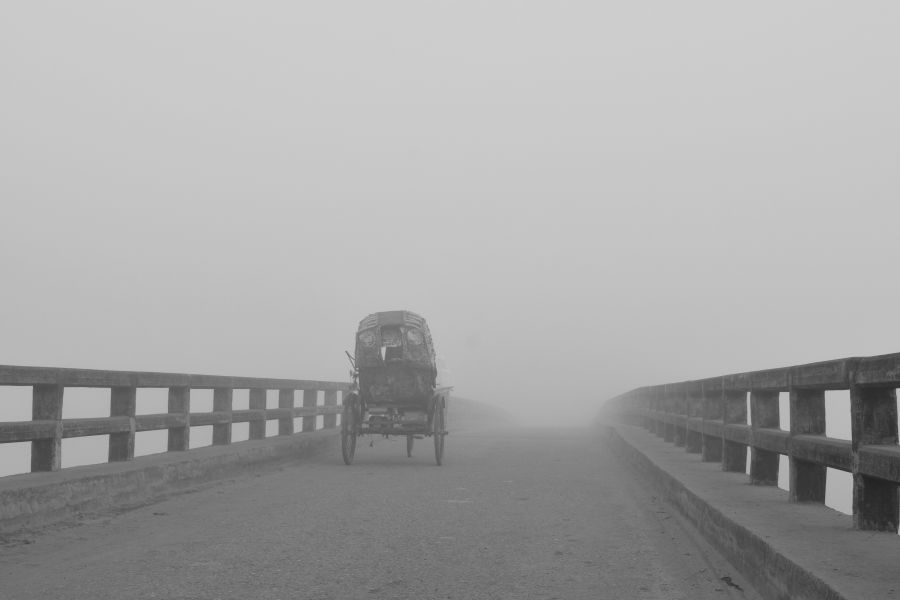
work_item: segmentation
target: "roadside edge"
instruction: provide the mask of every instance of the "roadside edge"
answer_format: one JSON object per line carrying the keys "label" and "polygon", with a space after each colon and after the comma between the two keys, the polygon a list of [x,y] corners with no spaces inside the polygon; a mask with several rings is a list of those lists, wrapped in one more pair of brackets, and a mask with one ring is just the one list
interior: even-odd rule
{"label": "roadside edge", "polygon": [[76,467],[50,473],[31,473],[0,478],[0,534],[36,529],[76,519],[83,514],[93,514],[124,509],[157,501],[173,494],[187,491],[207,483],[244,473],[250,468],[267,467],[314,456],[336,446],[339,437],[333,429],[295,435],[241,442],[225,446],[212,446],[181,452],[150,455],[125,462]]}

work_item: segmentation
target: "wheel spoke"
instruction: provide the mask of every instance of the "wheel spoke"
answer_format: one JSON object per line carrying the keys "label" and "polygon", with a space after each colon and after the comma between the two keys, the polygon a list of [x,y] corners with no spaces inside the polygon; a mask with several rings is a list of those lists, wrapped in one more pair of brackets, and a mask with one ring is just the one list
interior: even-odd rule
{"label": "wheel spoke", "polygon": [[343,412],[342,419],[341,435],[342,455],[344,461],[346,465],[351,465],[355,454],[357,438],[355,411],[352,404],[348,403],[345,407]]}
{"label": "wheel spoke", "polygon": [[433,433],[436,463],[441,466],[443,462],[445,431],[445,409],[442,403],[435,411],[433,419]]}

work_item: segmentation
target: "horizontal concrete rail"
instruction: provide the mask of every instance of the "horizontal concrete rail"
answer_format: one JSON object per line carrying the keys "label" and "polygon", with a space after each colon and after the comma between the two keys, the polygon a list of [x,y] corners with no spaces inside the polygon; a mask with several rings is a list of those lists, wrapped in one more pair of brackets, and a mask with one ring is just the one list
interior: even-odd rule
{"label": "horizontal concrete rail", "polygon": [[[232,423],[249,422],[249,438],[253,440],[266,438],[266,421],[278,419],[280,436],[294,434],[294,418],[302,418],[302,432],[316,431],[316,417],[323,415],[325,429],[335,429],[341,408],[337,396],[349,390],[349,384],[341,382],[199,375],[189,374],[68,369],[0,365],[0,386],[32,386],[32,421],[0,423],[0,443],[32,442],[31,471],[55,471],[60,469],[63,438],[100,435],[109,435],[109,462],[133,460],[135,432],[168,430],[168,452],[189,450],[191,426],[213,426],[213,445],[231,444]],[[98,418],[62,419],[65,389],[74,387],[110,388],[110,416]],[[168,413],[136,415],[137,388],[168,388]],[[190,408],[190,389],[213,389],[213,412],[192,412]],[[249,410],[233,410],[233,393],[235,389],[249,389]],[[268,390],[278,390],[279,408],[266,409],[266,399]],[[302,391],[302,407],[294,407],[294,391]],[[324,406],[317,406],[319,390],[324,392]]]}
{"label": "horizontal concrete rail", "polygon": [[[827,467],[847,472],[853,475],[853,522],[856,529],[897,531],[900,520],[900,447],[898,443],[897,389],[900,385],[900,353],[871,357],[857,357],[638,388],[609,400],[606,407],[632,419],[639,419],[650,431],[690,452],[699,454],[704,461],[720,461],[725,471],[745,471],[748,448],[752,448],[749,478],[757,485],[777,485],[780,454],[790,458],[789,500],[824,503]],[[851,441],[826,437],[825,391],[830,390],[850,390]],[[790,432],[780,430],[779,393],[789,394]]]}

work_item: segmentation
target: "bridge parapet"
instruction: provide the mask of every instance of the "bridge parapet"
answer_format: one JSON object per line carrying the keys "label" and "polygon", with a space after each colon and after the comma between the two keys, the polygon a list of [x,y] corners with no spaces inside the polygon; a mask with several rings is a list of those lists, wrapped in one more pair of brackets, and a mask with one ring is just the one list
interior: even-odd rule
{"label": "bridge parapet", "polygon": [[[724,471],[746,471],[748,447],[752,449],[749,470],[750,482],[759,485],[778,485],[779,454],[789,458],[789,501],[824,503],[827,467],[853,474],[853,524],[856,529],[897,531],[900,520],[900,447],[898,443],[898,410],[896,389],[900,384],[900,353],[870,357],[854,357],[795,366],[637,388],[610,400],[607,406],[639,422],[660,437],[699,455],[703,461],[720,462]],[[825,391],[830,390],[850,390],[851,441],[826,437]],[[785,391],[789,396],[790,431],[781,431],[779,395]]]}
{"label": "bridge parapet", "polygon": [[[293,435],[295,418],[302,417],[302,432],[310,432],[316,429],[316,417],[322,414],[325,429],[335,429],[341,408],[337,396],[349,390],[349,384],[343,382],[220,376],[172,373],[72,369],[0,365],[0,386],[32,386],[32,421],[0,422],[0,443],[31,442],[31,472],[60,470],[63,438],[109,434],[109,462],[128,461],[134,459],[134,443],[136,432],[168,430],[168,452],[189,450],[190,444],[190,427],[212,425],[214,446],[231,444],[232,423],[249,422],[249,439],[266,438],[266,421],[277,419],[279,436]],[[110,417],[62,419],[65,389],[73,387],[110,388]],[[136,398],[138,388],[168,388],[168,410],[165,414],[136,415]],[[191,389],[213,389],[213,412],[190,412],[190,393]],[[235,389],[249,389],[249,410],[233,410],[233,393]],[[278,408],[267,408],[268,390],[278,390]],[[296,391],[302,391],[302,406],[295,406],[294,397]],[[318,391],[324,391],[324,405],[318,406]]]}

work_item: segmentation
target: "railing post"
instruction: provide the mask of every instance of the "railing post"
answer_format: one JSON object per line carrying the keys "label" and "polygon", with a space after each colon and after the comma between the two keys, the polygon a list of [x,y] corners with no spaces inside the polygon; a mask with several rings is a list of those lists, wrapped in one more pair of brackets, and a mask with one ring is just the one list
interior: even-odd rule
{"label": "railing post", "polygon": [[662,413],[664,409],[664,389],[661,385],[654,388],[652,395],[652,406],[655,411],[655,414],[653,420],[653,427],[652,431],[660,438],[665,439],[667,430],[666,425],[662,419]]}
{"label": "railing post", "polygon": [[[267,403],[267,390],[259,388],[251,388],[249,391],[249,410],[265,411]],[[258,417],[254,414],[249,423],[249,439],[253,440],[264,439],[266,436],[266,423],[265,414]]]}
{"label": "railing post", "polygon": [[[824,390],[816,389],[791,389],[790,394],[791,436],[804,434],[825,435],[825,419]],[[798,459],[790,455],[790,500],[794,502],[813,502],[824,503],[826,484],[826,466]]]}
{"label": "railing post", "polygon": [[[724,425],[731,424],[747,425],[747,409],[746,404],[747,392],[743,390],[725,390],[724,395]],[[724,439],[723,448],[722,465],[723,471],[734,472],[746,472],[747,446],[743,444]]]}
{"label": "railing post", "polygon": [[[754,432],[759,429],[778,429],[780,424],[779,391],[761,390],[751,392],[750,396],[751,410],[751,427]],[[774,486],[778,484],[779,464],[779,454],[754,446],[751,457],[750,474],[750,480],[752,484]]]}
{"label": "railing post", "polygon": [[[337,407],[337,390],[326,390],[324,393],[324,407]],[[323,427],[326,429],[332,429],[337,427],[337,414],[325,414],[323,421]]]}
{"label": "railing post", "polygon": [[136,387],[112,387],[110,394],[110,417],[129,416],[130,425],[128,432],[114,433],[109,435],[108,450],[108,462],[128,461],[134,459],[134,452],[136,425],[135,417],[136,413]]}
{"label": "railing post", "polygon": [[685,390],[681,384],[674,385],[674,397],[673,404],[675,409],[674,412],[679,418],[676,420],[681,422],[676,425],[674,431],[674,444],[679,447],[683,447],[686,443],[687,411],[685,394]]}
{"label": "railing post", "polygon": [[[286,408],[293,409],[294,407],[294,389],[279,389],[279,408],[286,409]],[[278,419],[279,427],[279,436],[291,435],[294,433],[293,422],[293,415],[285,417],[281,417]]]}
{"label": "railing post", "polygon": [[58,471],[61,465],[62,417],[62,406],[64,390],[63,386],[50,384],[48,385],[34,385],[32,397],[32,420],[46,420],[57,421],[54,436],[46,439],[33,440],[31,444],[31,471]]}
{"label": "railing post", "polygon": [[[701,391],[702,396],[703,416],[704,421],[716,421],[724,424],[723,398],[721,388],[716,385],[709,384],[710,390],[705,384]],[[707,462],[722,462],[722,437],[709,435],[704,433],[702,437],[702,447],[701,460]]]}
{"label": "railing post", "polygon": [[[314,389],[303,389],[303,408],[315,408],[317,405],[317,401],[318,391]],[[313,416],[304,416],[302,419],[302,432],[311,432],[316,430],[316,422],[317,418],[314,414]]]}
{"label": "railing post", "polygon": [[232,429],[233,389],[229,388],[214,388],[213,411],[219,413],[227,413],[229,422],[217,424],[213,424],[213,445],[227,445],[231,443],[232,435]]}
{"label": "railing post", "polygon": [[168,451],[182,451],[190,449],[190,387],[185,386],[169,387],[168,398],[168,413],[184,418],[184,426],[168,428]]}
{"label": "railing post", "polygon": [[662,404],[666,419],[664,426],[664,431],[663,438],[665,442],[674,443],[676,438],[676,426],[671,422],[672,416],[676,413],[674,406],[675,401],[674,394],[671,389],[671,386],[667,385],[664,388]]}
{"label": "railing post", "polygon": [[691,419],[703,418],[703,410],[702,393],[699,384],[692,384],[685,389],[685,448],[686,452],[691,453],[698,454],[702,452],[702,432],[691,429]]}
{"label": "railing post", "polygon": [[864,445],[896,445],[898,441],[897,391],[893,388],[866,388],[854,385],[850,388],[851,408],[851,439],[853,458],[853,517],[854,527],[862,530],[897,531],[900,520],[900,502],[898,502],[898,485],[893,482],[865,476],[857,472],[859,462],[858,455],[860,447]]}

